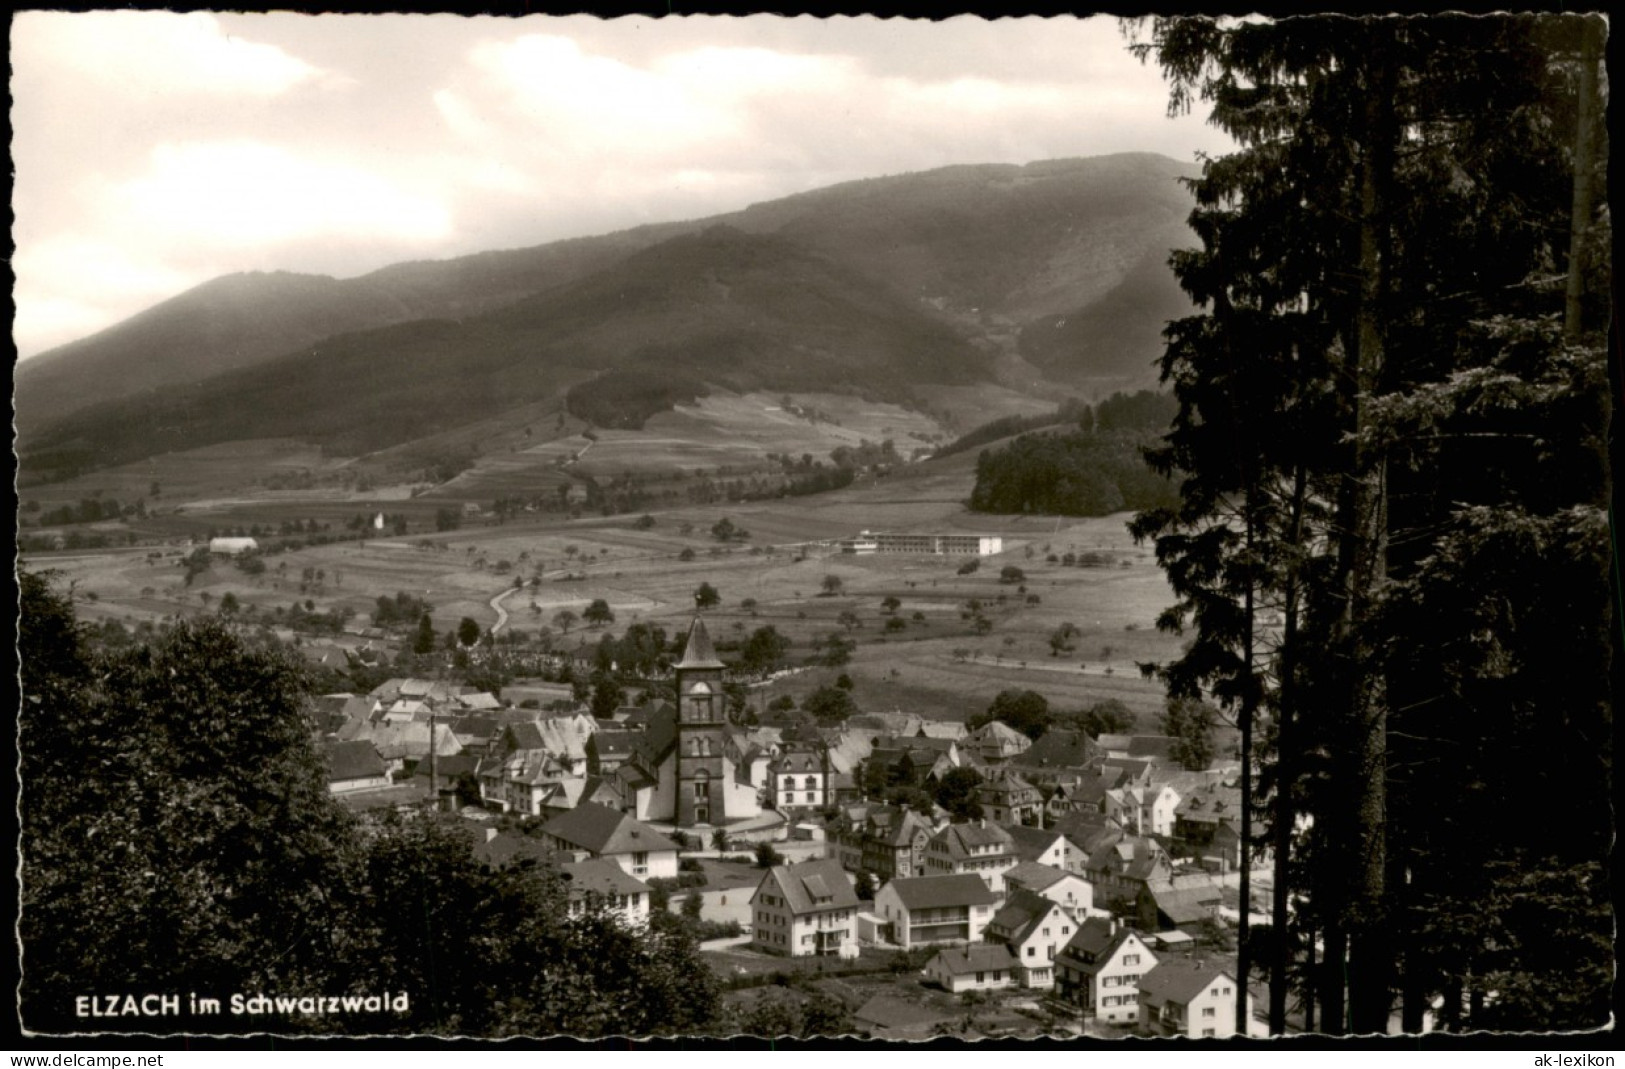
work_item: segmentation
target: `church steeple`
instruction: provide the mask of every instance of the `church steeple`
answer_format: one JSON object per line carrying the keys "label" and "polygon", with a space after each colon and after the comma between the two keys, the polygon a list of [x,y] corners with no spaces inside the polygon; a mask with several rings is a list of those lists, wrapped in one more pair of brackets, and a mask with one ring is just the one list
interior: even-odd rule
{"label": "church steeple", "polygon": [[682,657],[675,667],[677,703],[676,823],[682,827],[723,823],[726,818],[726,787],[733,770],[728,758],[723,677],[726,666],[719,660],[702,620],[696,615],[688,634]]}
{"label": "church steeple", "polygon": [[691,625],[685,645],[683,657],[676,667],[680,670],[695,669],[721,669],[725,667],[717,657],[714,647],[701,618],[697,614]]}

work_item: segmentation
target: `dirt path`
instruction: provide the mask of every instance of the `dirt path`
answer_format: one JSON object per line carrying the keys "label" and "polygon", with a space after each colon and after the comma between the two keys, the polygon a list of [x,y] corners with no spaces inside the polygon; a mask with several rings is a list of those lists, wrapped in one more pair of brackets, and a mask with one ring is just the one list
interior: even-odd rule
{"label": "dirt path", "polygon": [[490,607],[497,613],[497,621],[491,629],[492,635],[499,634],[508,621],[509,615],[502,603],[509,596],[520,591],[521,587],[516,586],[507,589],[498,594],[489,603]]}

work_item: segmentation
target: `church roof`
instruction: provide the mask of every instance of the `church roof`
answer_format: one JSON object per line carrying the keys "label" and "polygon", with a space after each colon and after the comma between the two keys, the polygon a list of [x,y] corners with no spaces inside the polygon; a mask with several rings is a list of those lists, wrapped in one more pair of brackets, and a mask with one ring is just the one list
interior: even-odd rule
{"label": "church roof", "polygon": [[692,624],[686,640],[683,656],[677,667],[681,669],[702,668],[720,669],[724,667],[717,655],[701,618],[696,616]]}

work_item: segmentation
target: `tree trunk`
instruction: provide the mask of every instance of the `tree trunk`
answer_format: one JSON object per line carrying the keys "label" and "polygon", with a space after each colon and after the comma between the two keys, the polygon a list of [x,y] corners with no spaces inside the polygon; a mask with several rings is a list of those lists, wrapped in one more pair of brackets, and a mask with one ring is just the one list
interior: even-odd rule
{"label": "tree trunk", "polygon": [[1305,975],[1308,979],[1303,986],[1304,1032],[1314,1034],[1315,1028],[1317,987],[1316,982],[1317,955],[1316,944],[1318,932],[1311,926],[1306,931],[1306,964]]}
{"label": "tree trunk", "polygon": [[[1270,966],[1268,1029],[1273,1036],[1285,1033],[1291,960],[1289,878],[1288,866],[1295,815],[1293,795],[1295,776],[1292,725],[1296,695],[1294,680],[1298,617],[1298,581],[1296,556],[1289,565],[1284,590],[1284,623],[1278,671],[1279,677],[1276,743],[1275,823],[1273,839],[1272,888],[1272,923],[1276,936]],[[1300,466],[1295,470],[1288,551],[1295,554],[1302,541],[1307,469]]]}
{"label": "tree trunk", "polygon": [[1582,329],[1582,261],[1586,236],[1589,230],[1592,212],[1592,192],[1595,148],[1595,104],[1598,52],[1597,27],[1595,18],[1587,17],[1583,30],[1576,119],[1577,125],[1573,164],[1573,194],[1564,317],[1564,340],[1572,345],[1578,342]]}
{"label": "tree trunk", "polygon": [[1251,969],[1250,924],[1251,907],[1252,741],[1254,718],[1258,703],[1259,686],[1255,672],[1254,537],[1255,493],[1252,474],[1248,465],[1247,508],[1245,535],[1247,581],[1244,594],[1244,688],[1239,719],[1241,741],[1240,826],[1238,830],[1238,859],[1240,868],[1237,961],[1239,992],[1235,1013],[1235,1032],[1244,1037],[1249,1034],[1249,994]]}
{"label": "tree trunk", "polygon": [[1370,431],[1368,405],[1381,388],[1384,376],[1388,238],[1388,194],[1393,178],[1394,52],[1379,45],[1370,59],[1373,65],[1364,105],[1361,163],[1360,278],[1351,429],[1356,436],[1344,536],[1350,543],[1343,630],[1348,671],[1352,817],[1354,871],[1349,904],[1349,1026],[1355,1033],[1385,1033],[1390,1009],[1391,949],[1386,915],[1386,698],[1383,668],[1368,631],[1385,577],[1387,536],[1386,468],[1382,451],[1361,436]]}
{"label": "tree trunk", "polygon": [[1340,921],[1334,919],[1327,922],[1324,932],[1324,960],[1320,969],[1319,1000],[1322,1011],[1322,1030],[1325,1034],[1337,1036],[1346,1034],[1345,988],[1346,976],[1347,939]]}

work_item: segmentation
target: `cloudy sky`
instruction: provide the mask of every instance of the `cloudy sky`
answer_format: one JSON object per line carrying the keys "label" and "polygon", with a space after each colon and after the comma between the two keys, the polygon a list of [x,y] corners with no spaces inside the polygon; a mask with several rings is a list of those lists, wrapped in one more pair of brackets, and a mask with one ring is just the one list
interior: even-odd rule
{"label": "cloudy sky", "polygon": [[910,22],[906,20],[742,18],[630,19],[24,12],[12,21],[16,343],[23,356],[87,335],[221,273],[274,269],[352,276],[401,260],[440,258],[721,212],[837,181],[946,166],[1153,150],[1185,161],[1228,144],[1200,115],[1169,120],[1160,76],[1128,55],[1115,19]]}

